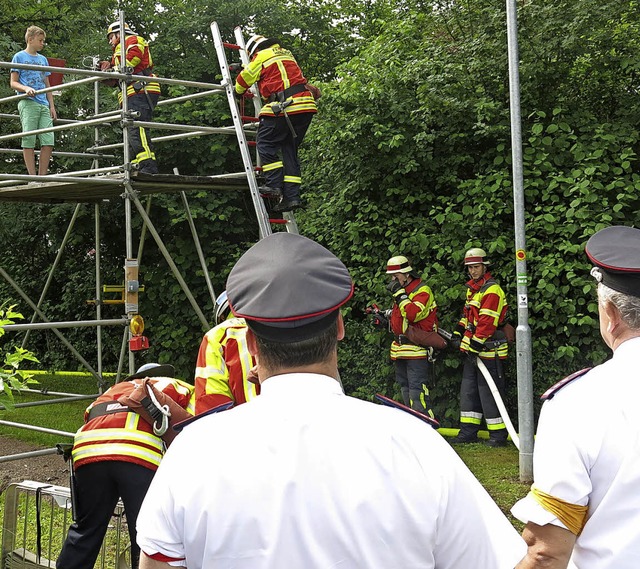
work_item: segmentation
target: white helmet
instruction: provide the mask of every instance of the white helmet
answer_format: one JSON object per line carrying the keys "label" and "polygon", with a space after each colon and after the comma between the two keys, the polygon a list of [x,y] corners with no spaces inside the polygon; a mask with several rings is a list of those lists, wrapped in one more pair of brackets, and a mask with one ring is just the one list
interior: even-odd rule
{"label": "white helmet", "polygon": [[[251,36],[246,45],[246,50],[250,57],[253,57],[254,53],[256,52],[260,45],[266,42],[272,42],[268,45],[272,45],[273,42],[267,38],[261,35],[255,34]],[[265,44],[263,47],[267,47]]]}
{"label": "white helmet", "polygon": [[386,274],[403,273],[409,273],[413,270],[406,256],[399,255],[391,258],[387,261]]}
{"label": "white helmet", "polygon": [[466,251],[464,261],[464,265],[483,264],[486,266],[490,264],[486,259],[487,255],[485,251],[481,248],[474,247]]}
{"label": "white helmet", "polygon": [[227,292],[223,291],[216,299],[215,304],[215,311],[214,316],[216,325],[221,323],[226,320],[229,315],[230,311],[229,300],[228,302]]}
{"label": "white helmet", "polygon": [[[111,24],[108,28],[107,33],[107,38],[109,38],[110,34],[115,33],[120,33],[120,22],[116,21]],[[128,25],[129,24],[125,23],[124,28],[125,35],[135,35],[135,34]]]}

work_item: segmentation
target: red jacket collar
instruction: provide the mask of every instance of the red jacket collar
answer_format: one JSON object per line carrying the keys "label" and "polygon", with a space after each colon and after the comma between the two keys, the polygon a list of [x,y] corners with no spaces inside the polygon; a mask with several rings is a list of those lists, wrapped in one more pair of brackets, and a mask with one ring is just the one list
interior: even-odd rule
{"label": "red jacket collar", "polygon": [[472,279],[467,282],[466,285],[469,289],[475,292],[479,291],[488,281],[492,279],[491,273],[487,272],[479,279],[477,280]]}
{"label": "red jacket collar", "polygon": [[420,278],[414,278],[411,282],[404,287],[406,292],[409,293],[413,292],[417,287],[419,287],[422,282]]}

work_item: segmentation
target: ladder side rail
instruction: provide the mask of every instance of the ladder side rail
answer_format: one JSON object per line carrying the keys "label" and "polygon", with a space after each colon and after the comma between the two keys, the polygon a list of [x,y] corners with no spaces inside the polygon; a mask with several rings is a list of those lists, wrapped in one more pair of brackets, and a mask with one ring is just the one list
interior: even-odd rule
{"label": "ladder side rail", "polygon": [[215,46],[219,64],[223,78],[222,82],[225,86],[226,93],[241,153],[249,187],[258,222],[260,239],[264,238],[272,233],[264,203],[259,192],[253,162],[249,150],[242,121],[233,91],[234,83],[232,82],[225,51],[217,21],[211,24],[211,31]]}

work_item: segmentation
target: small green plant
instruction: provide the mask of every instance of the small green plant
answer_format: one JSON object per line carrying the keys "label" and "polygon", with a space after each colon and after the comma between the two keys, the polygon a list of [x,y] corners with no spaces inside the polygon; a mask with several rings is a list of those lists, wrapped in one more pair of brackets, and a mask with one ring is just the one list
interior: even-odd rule
{"label": "small green plant", "polygon": [[[14,402],[13,389],[19,390],[25,388],[30,384],[37,383],[28,371],[19,370],[20,365],[24,360],[35,362],[39,361],[33,353],[20,347],[15,347],[13,350],[5,354],[3,369],[0,370],[0,402],[5,408],[10,409],[14,407]],[[14,311],[15,305],[7,306],[6,302],[0,306],[0,338],[5,334],[4,326],[11,324],[17,319],[23,319],[22,314]]]}

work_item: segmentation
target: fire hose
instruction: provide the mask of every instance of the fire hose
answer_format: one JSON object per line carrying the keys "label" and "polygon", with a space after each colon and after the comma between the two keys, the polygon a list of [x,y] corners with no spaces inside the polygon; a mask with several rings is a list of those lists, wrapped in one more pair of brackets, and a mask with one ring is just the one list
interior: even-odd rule
{"label": "fire hose", "polygon": [[[504,421],[507,431],[511,437],[512,441],[518,450],[520,448],[518,435],[509,416],[505,405],[493,378],[486,366],[480,357],[476,356],[475,363],[485,379],[502,417]],[[450,342],[453,336],[450,332],[439,328],[437,333]],[[507,340],[499,340],[497,341],[489,341],[485,343],[486,346],[496,348]]]}

